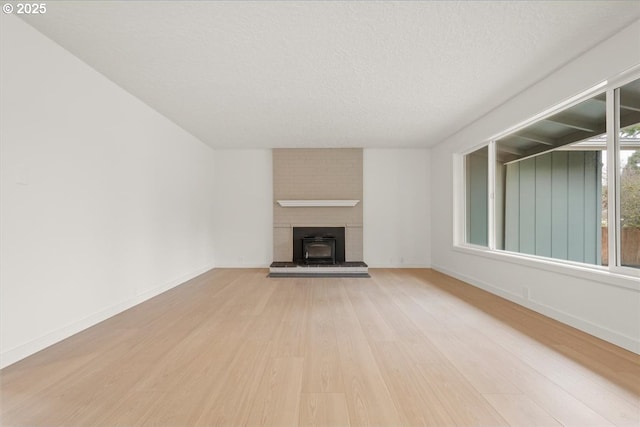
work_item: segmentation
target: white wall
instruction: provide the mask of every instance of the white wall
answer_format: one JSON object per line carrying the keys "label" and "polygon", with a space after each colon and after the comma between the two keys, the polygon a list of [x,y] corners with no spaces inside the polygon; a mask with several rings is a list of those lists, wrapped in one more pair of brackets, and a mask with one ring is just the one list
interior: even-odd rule
{"label": "white wall", "polygon": [[215,166],[214,170],[215,194],[216,239],[215,258],[217,267],[268,267],[272,261],[273,243],[273,210],[272,157],[271,150],[260,149],[248,150],[215,150]]}
{"label": "white wall", "polygon": [[370,267],[430,267],[431,262],[430,243],[430,151],[426,149],[365,149],[363,155],[363,202],[364,260]]}
{"label": "white wall", "polygon": [[503,256],[487,257],[477,253],[459,251],[453,249],[454,187],[453,154],[481,143],[496,134],[604,80],[609,79],[640,63],[640,20],[631,26],[587,52],[473,124],[433,148],[431,161],[432,215],[432,247],[439,249],[433,252],[432,260],[434,268],[457,277],[633,351],[640,353],[640,280],[614,278],[607,274],[585,273],[575,274],[575,270],[565,267],[543,270],[541,263],[518,263]]}
{"label": "white wall", "polygon": [[213,150],[114,84],[17,18],[5,15],[2,19],[1,104],[1,239],[0,251],[1,365],[5,366],[213,267],[214,245],[213,172],[215,167]]}
{"label": "white wall", "polygon": [[[428,149],[365,149],[363,153],[364,219],[364,259],[371,267],[430,267],[430,231],[429,176],[430,158]],[[272,261],[273,232],[272,159],[271,150],[255,149],[240,150],[215,150],[216,245],[215,258],[217,267],[267,267]]]}

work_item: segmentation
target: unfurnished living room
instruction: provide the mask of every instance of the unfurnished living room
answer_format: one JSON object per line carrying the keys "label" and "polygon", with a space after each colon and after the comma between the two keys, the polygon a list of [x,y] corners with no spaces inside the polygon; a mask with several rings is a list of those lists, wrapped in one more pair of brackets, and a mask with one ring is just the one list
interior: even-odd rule
{"label": "unfurnished living room", "polygon": [[640,426],[640,1],[48,1],[28,3],[6,0],[0,20],[0,426],[479,426]]}

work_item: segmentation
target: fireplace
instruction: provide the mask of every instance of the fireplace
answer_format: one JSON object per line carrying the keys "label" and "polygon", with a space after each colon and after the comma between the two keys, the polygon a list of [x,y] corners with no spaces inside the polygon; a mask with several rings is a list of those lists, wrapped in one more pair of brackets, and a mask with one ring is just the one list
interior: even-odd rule
{"label": "fireplace", "polygon": [[312,263],[326,263],[335,264],[335,255],[336,239],[333,237],[307,237],[302,239],[303,253],[304,262],[311,264]]}
{"label": "fireplace", "polygon": [[293,262],[301,264],[336,264],[345,262],[345,227],[293,227]]}

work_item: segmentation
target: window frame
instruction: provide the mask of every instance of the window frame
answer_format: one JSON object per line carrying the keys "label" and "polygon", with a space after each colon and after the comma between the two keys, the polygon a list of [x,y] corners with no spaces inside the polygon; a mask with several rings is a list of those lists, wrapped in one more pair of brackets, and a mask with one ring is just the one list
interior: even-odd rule
{"label": "window frame", "polygon": [[[640,268],[627,267],[620,264],[621,239],[620,208],[620,145],[619,138],[620,122],[619,118],[620,96],[620,88],[626,84],[640,78],[640,64],[612,79],[603,81],[499,133],[468,149],[454,154],[454,201],[454,218],[453,247],[455,251],[477,254],[494,259],[506,260],[515,263],[591,279],[595,273],[613,285],[640,290]],[[609,232],[607,241],[609,257],[607,266],[603,266],[514,252],[496,248],[497,225],[496,220],[496,141],[543,119],[603,93],[606,94],[607,171],[608,195],[614,195],[613,199],[609,196],[608,216]],[[488,247],[467,243],[466,193],[467,183],[465,157],[477,150],[488,146],[488,231]]]}
{"label": "window frame", "polygon": [[608,164],[607,169],[617,171],[612,179],[608,179],[608,190],[610,194],[614,194],[614,202],[613,209],[609,208],[610,209],[608,221],[614,221],[615,227],[615,236],[609,236],[609,254],[613,252],[615,259],[615,263],[609,262],[609,269],[611,272],[640,279],[640,268],[634,268],[621,265],[621,208],[620,204],[621,200],[620,145],[620,88],[626,84],[636,80],[640,78],[640,64],[629,72],[624,73],[615,79],[610,80],[607,91],[607,142],[608,140],[607,150],[615,154],[607,157]]}

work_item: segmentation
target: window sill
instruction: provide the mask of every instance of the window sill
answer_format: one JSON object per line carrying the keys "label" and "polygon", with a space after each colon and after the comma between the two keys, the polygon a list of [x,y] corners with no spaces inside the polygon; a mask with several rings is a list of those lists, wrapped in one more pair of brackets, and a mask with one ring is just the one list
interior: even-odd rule
{"label": "window sill", "polygon": [[599,266],[592,266],[585,264],[568,261],[550,259],[531,255],[527,255],[499,250],[492,250],[483,247],[467,245],[454,245],[453,250],[457,252],[483,257],[499,261],[507,262],[584,279],[622,288],[636,291],[640,291],[640,270],[636,271],[633,269],[629,268],[629,274],[614,271],[610,271],[607,267]]}

